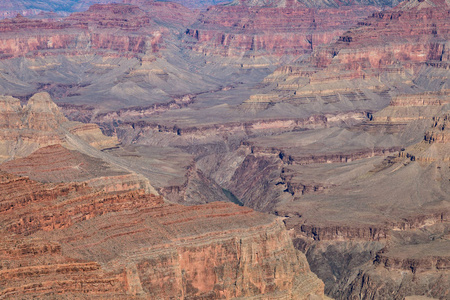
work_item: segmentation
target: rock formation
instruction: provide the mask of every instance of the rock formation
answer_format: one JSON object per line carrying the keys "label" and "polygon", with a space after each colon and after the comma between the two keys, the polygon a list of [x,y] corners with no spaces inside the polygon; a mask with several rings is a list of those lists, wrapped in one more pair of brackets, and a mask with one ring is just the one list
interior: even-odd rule
{"label": "rock formation", "polygon": [[[150,19],[145,12],[135,6],[112,4],[110,5],[93,5],[85,12],[75,13],[62,21],[46,20],[31,20],[20,16],[0,22],[0,30],[2,34],[0,48],[1,58],[21,57],[29,55],[36,56],[40,55],[44,56],[66,54],[91,54],[96,52],[113,54],[119,52],[123,55],[135,56],[140,53],[157,51],[158,46],[161,42],[161,32],[158,32],[158,28]],[[121,29],[116,31],[107,30],[110,28],[116,28]]]}
{"label": "rock formation", "polygon": [[[338,36],[343,33],[358,21],[367,16],[368,13],[377,11],[377,8],[368,6],[364,7],[355,6],[350,9],[310,9],[300,5],[268,6],[248,6],[246,2],[240,5],[210,7],[207,11],[201,14],[199,20],[186,30],[186,43],[194,50],[208,55],[215,54],[226,56],[240,56],[244,55],[249,57],[273,55],[279,56],[284,55],[299,55],[309,53],[319,45],[330,43]],[[272,17],[276,15],[276,20]]]}
{"label": "rock formation", "polygon": [[2,286],[0,293],[6,297],[50,297],[57,294],[72,297],[95,295],[105,298],[112,297],[200,297],[221,298],[280,295],[289,299],[305,299],[310,295],[323,293],[323,284],[309,271],[305,258],[295,250],[281,220],[230,204],[222,203],[187,208],[182,206],[165,204],[162,198],[147,194],[140,190],[116,192],[106,192],[90,187],[89,183],[43,184],[28,179],[2,173],[0,180],[0,191],[2,223]]}
{"label": "rock formation", "polygon": [[97,125],[93,124],[84,124],[76,122],[71,122],[67,120],[50,97],[48,93],[38,93],[29,99],[28,103],[22,106],[19,99],[7,96],[0,97],[0,112],[2,119],[0,126],[0,132],[1,136],[0,145],[1,150],[0,155],[1,161],[17,157],[25,157],[41,147],[57,144],[66,144],[66,135],[71,134],[79,137],[99,149],[113,147],[117,144],[117,140],[103,135]]}
{"label": "rock formation", "polygon": [[[281,219],[229,203],[220,202],[204,205],[188,207],[167,203],[142,176],[128,170],[126,164],[94,148],[87,137],[93,125],[85,125],[88,133],[82,134],[82,125],[68,122],[46,93],[34,95],[23,108],[17,98],[2,97],[2,130],[5,136],[2,141],[23,139],[29,132],[41,139],[30,141],[37,150],[27,157],[10,160],[0,165],[0,211],[2,238],[0,295],[7,298],[32,297],[52,298],[58,295],[66,297],[135,298],[185,298],[200,297],[217,298],[280,297],[287,299],[306,299],[311,296],[323,297],[323,283],[310,271],[304,255],[295,249]],[[70,151],[64,145],[76,148]]]}
{"label": "rock formation", "polygon": [[[62,292],[69,298],[79,296],[82,289],[99,297],[188,298],[300,298],[322,293],[322,285],[309,271],[303,256],[293,249],[303,250],[313,271],[324,281],[326,293],[338,299],[380,298],[397,299],[413,296],[448,298],[448,269],[449,162],[448,136],[448,4],[442,1],[407,1],[391,10],[346,5],[350,2],[242,1],[193,12],[178,4],[136,0],[127,0],[125,5],[97,5],[62,20],[17,18],[1,22],[0,90],[21,99],[2,97],[0,115],[2,160],[3,213],[5,256],[29,251],[39,253],[35,261],[27,254],[17,259],[5,258],[3,294],[20,297],[28,290],[30,297]],[[69,122],[43,93],[28,99],[36,91],[50,92],[69,119],[98,125]],[[250,208],[283,217],[284,225],[274,216],[254,212]],[[116,147],[116,140],[101,133],[117,136],[122,145]],[[15,199],[6,198],[13,191]]]}

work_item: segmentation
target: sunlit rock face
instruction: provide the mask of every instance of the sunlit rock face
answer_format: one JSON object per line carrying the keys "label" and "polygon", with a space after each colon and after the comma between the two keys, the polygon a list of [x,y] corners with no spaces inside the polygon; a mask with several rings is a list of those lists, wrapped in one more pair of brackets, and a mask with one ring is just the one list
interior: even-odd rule
{"label": "sunlit rock face", "polygon": [[[1,173],[0,178],[0,194],[3,240],[2,263],[3,283],[0,293],[8,297],[45,297],[56,294],[71,297],[91,295],[102,298],[153,297],[157,298],[176,297],[207,297],[213,299],[260,296],[282,295],[286,299],[307,299],[311,296],[323,297],[323,283],[309,270],[305,257],[295,249],[280,219],[228,203],[216,203],[207,205],[186,207],[180,205],[166,204],[161,197],[146,193],[141,189],[110,189],[111,185],[100,187],[93,185],[93,180],[71,183],[40,183],[27,178]],[[31,175],[40,177],[39,168],[35,168]],[[50,159],[41,153],[40,159]],[[51,155],[62,154],[59,150]]]}
{"label": "sunlit rock face", "polygon": [[279,0],[279,5],[249,5],[249,3],[235,3],[238,5],[215,6],[210,8],[205,12],[201,14],[197,22],[189,26],[186,32],[186,44],[196,51],[206,54],[217,54],[225,56],[258,56],[273,55],[277,56],[288,55],[297,55],[309,53],[318,46],[331,42],[360,20],[379,9],[373,6],[354,6],[346,8],[326,8],[322,9],[308,8],[296,2],[289,3]]}
{"label": "sunlit rock face", "polygon": [[118,142],[116,138],[104,136],[96,124],[85,124],[77,122],[70,122],[60,111],[58,107],[52,100],[48,93],[43,92],[33,95],[25,105],[21,105],[20,100],[9,96],[0,97],[0,113],[2,120],[0,127],[1,140],[0,141],[0,153],[1,161],[27,156],[39,148],[56,144],[67,144],[66,134],[68,132],[77,136],[98,149],[103,149],[115,146]]}

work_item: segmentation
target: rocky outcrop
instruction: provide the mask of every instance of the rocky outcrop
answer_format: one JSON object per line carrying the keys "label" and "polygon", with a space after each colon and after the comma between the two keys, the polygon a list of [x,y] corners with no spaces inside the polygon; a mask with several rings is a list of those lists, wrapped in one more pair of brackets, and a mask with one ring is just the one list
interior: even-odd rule
{"label": "rocky outcrop", "polygon": [[[449,283],[450,276],[449,271],[448,238],[448,224],[442,225],[427,226],[422,230],[399,232],[394,232],[391,242],[377,253],[373,263],[367,265],[357,272],[348,287],[344,288],[342,298],[347,297],[351,298],[357,295],[367,298],[376,297],[399,299],[409,295],[423,295],[437,299],[447,299],[449,290],[445,288]],[[387,295],[395,290],[393,297]]]}
{"label": "rocky outcrop", "polygon": [[[324,9],[320,10],[304,8],[300,5],[287,5],[283,7],[249,6],[245,3],[241,5],[223,6],[215,6],[202,13],[198,21],[186,30],[186,42],[189,47],[204,54],[218,54],[224,56],[240,56],[245,55],[249,57],[272,55],[278,56],[285,55],[297,55],[309,53],[318,46],[332,41],[359,20],[365,17],[368,12],[378,10],[373,7],[352,7],[352,9]],[[276,20],[271,16],[277,15]]]}
{"label": "rocky outcrop", "polygon": [[[306,195],[291,204],[280,204],[276,210],[277,214],[288,217],[286,221],[287,226],[294,229],[292,235],[298,248],[306,252],[313,270],[325,281],[327,294],[338,299],[364,298],[381,298],[398,299],[411,295],[425,295],[440,299],[447,298],[448,291],[439,287],[448,285],[449,276],[448,269],[448,243],[449,206],[446,200],[433,192],[447,193],[448,183],[441,183],[441,176],[447,178],[448,144],[443,141],[433,141],[428,138],[432,134],[426,134],[424,140],[399,152],[398,157],[392,156],[370,172],[353,181],[340,187],[332,187],[323,194],[315,193]],[[420,180],[424,186],[434,186],[432,195],[425,196],[420,198],[424,203],[419,210],[415,204],[407,204],[414,196],[404,196],[411,195],[411,186],[404,181],[413,176],[414,180]],[[385,213],[379,213],[370,221],[370,210],[384,202],[384,197],[390,201],[392,210],[389,217],[385,218]],[[312,214],[306,211],[313,209],[320,199],[329,199],[322,210],[322,215]],[[364,209],[365,203],[355,211],[349,212],[352,201],[369,201],[371,209]],[[343,256],[348,262],[348,267],[344,270],[337,269],[335,260]],[[392,214],[395,209],[394,200],[403,207],[396,217]],[[391,186],[396,182],[403,182],[396,187],[404,191],[397,194]],[[357,187],[356,195],[348,194],[352,187]],[[346,245],[350,244],[359,249],[350,251]],[[436,125],[440,122],[438,118],[433,118],[432,126]],[[376,192],[369,192],[376,185]],[[326,217],[322,216],[326,211],[330,214]],[[397,217],[408,211],[404,216]],[[336,214],[342,215],[335,219]]]}
{"label": "rocky outcrop", "polygon": [[323,295],[323,285],[309,270],[304,257],[296,251],[280,219],[257,213],[249,209],[226,203],[187,207],[164,204],[162,198],[147,194],[140,190],[111,192],[95,190],[89,183],[43,184],[28,179],[2,173],[0,177],[0,194],[2,226],[2,282],[1,295],[8,297],[39,297],[58,293],[71,297],[94,295],[105,298],[134,296],[163,298],[168,297],[192,297],[227,298],[277,295],[290,299],[305,299],[312,295]]}
{"label": "rocky outcrop", "polygon": [[267,98],[274,99],[279,103],[288,103],[303,109],[322,110],[331,109],[340,111],[360,109],[371,112],[379,111],[392,101],[391,109],[375,116],[374,121],[398,124],[409,122],[413,119],[406,119],[403,115],[408,114],[414,119],[427,118],[438,112],[437,104],[444,105],[447,82],[446,67],[448,58],[446,42],[449,36],[447,17],[449,8],[445,2],[406,1],[393,9],[375,13],[353,28],[342,34],[337,42],[315,49],[306,63],[297,63],[281,67],[264,81],[274,86],[274,90],[268,93]]}
{"label": "rocky outcrop", "polygon": [[184,31],[185,27],[191,24],[195,21],[197,17],[198,11],[189,9],[187,8],[193,8],[193,6],[208,6],[200,2],[209,2],[207,1],[191,1],[191,3],[188,1],[175,1],[165,2],[142,0],[123,0],[122,2],[127,4],[131,4],[139,7],[145,11],[151,18],[163,23],[168,27],[179,27],[177,28]]}
{"label": "rocky outcrop", "polygon": [[430,130],[428,130],[425,134],[424,139],[426,142],[433,143],[449,143],[450,141],[448,132],[449,130],[449,115],[445,114],[445,115],[433,117],[433,123]]}
{"label": "rocky outcrop", "polygon": [[68,133],[79,137],[94,147],[101,149],[113,147],[117,144],[117,139],[104,136],[96,124],[84,124],[76,122],[69,122],[60,111],[56,104],[53,102],[48,93],[38,93],[29,99],[26,105],[22,106],[19,99],[11,97],[0,97],[0,112],[2,119],[0,126],[0,155],[1,161],[15,157],[25,157],[41,147],[57,144],[65,144],[66,136]]}
{"label": "rocky outcrop", "polygon": [[67,121],[63,115],[57,110],[57,106],[50,100],[48,94],[39,94],[34,96],[26,106],[22,107],[19,100],[11,97],[3,97],[1,102],[3,119],[1,133],[2,138],[0,144],[2,149],[1,154],[2,160],[16,156],[24,156],[29,154],[39,147],[54,144],[58,144],[63,142],[63,138],[56,130],[62,122]]}
{"label": "rocky outcrop", "polygon": [[373,1],[327,1],[323,0],[319,1],[297,0],[233,0],[229,5],[238,5],[257,6],[280,7],[286,7],[293,6],[304,7],[323,8],[348,6],[361,5],[370,5],[383,7],[388,6],[393,6],[397,5],[400,1],[382,1],[377,0]]}
{"label": "rocky outcrop", "polygon": [[[0,164],[0,170],[13,174],[25,176],[41,182],[66,182],[85,181],[99,177],[103,177],[105,182],[107,181],[105,177],[112,177],[122,175],[122,178],[116,180],[116,182],[124,181],[124,175],[130,174],[122,170],[114,167],[101,160],[86,155],[74,150],[69,150],[58,144],[53,145],[41,148],[24,158],[20,158]],[[51,156],[51,160],[47,159]]]}
{"label": "rocky outcrop", "polygon": [[[332,64],[342,70],[350,70],[355,71],[369,68],[385,70],[392,67],[396,67],[399,63],[409,69],[416,65],[430,61],[446,61],[447,57],[445,44],[450,31],[446,20],[449,7],[445,2],[406,1],[392,10],[376,13],[359,24],[359,26],[342,35],[337,43],[325,50],[316,52],[312,60],[317,66],[326,66]],[[374,29],[377,34],[372,34]]]}
{"label": "rocky outcrop", "polygon": [[[97,54],[136,57],[147,52],[156,52],[162,41],[162,33],[159,28],[144,11],[135,6],[129,5],[109,4],[111,5],[94,5],[85,12],[75,13],[62,21],[44,20],[32,20],[19,16],[13,19],[4,20],[0,22],[0,30],[2,34],[0,41],[0,53],[2,59],[27,56],[69,55],[88,54]],[[119,29],[111,32],[112,28]]]}
{"label": "rocky outcrop", "polygon": [[[304,256],[295,249],[281,219],[226,202],[216,202],[205,205],[184,206],[166,203],[144,177],[129,170],[135,166],[97,150],[92,146],[105,145],[95,136],[100,134],[97,126],[67,121],[46,92],[34,95],[23,107],[18,99],[6,97],[0,102],[4,117],[1,126],[10,142],[15,143],[27,134],[41,136],[44,142],[32,140],[35,151],[27,157],[12,159],[0,165],[0,210],[2,245],[0,250],[2,278],[0,296],[17,298],[61,296],[71,298],[96,296],[105,299],[138,297],[163,298],[172,297],[183,298],[206,297],[213,299],[225,298],[274,297],[293,299],[323,298],[323,283],[310,271]],[[192,167],[192,175],[185,184],[190,196],[205,202],[197,193],[202,190],[196,184],[208,183],[200,171]],[[55,136],[54,144],[46,146],[46,141],[51,136]]]}
{"label": "rocky outcrop", "polygon": [[372,124],[380,125],[383,124],[407,124],[414,121],[423,120],[428,120],[441,113],[441,111],[446,110],[446,104],[448,104],[448,90],[444,90],[437,92],[431,92],[411,94],[404,94],[393,97],[388,107],[369,116]]}

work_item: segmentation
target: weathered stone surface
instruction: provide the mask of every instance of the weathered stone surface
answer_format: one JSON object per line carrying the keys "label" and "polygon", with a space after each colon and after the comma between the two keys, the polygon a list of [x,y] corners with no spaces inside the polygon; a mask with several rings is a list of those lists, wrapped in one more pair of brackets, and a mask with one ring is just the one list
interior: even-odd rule
{"label": "weathered stone surface", "polygon": [[[87,12],[75,13],[62,21],[54,20],[32,20],[19,16],[13,19],[4,20],[0,22],[0,30],[2,34],[0,41],[0,53],[2,59],[26,56],[42,56],[66,54],[71,55],[100,53],[113,55],[119,53],[124,56],[134,57],[145,52],[156,52],[162,40],[160,29],[145,12],[136,6],[128,5],[112,4],[108,5],[92,5]],[[115,28],[119,30],[109,30]]]}
{"label": "weathered stone surface", "polygon": [[[130,174],[123,170],[115,168],[100,160],[83,154],[74,150],[69,150],[58,144],[53,145],[41,148],[24,158],[20,158],[0,164],[0,169],[11,174],[22,175],[41,182],[67,182],[84,181],[98,177],[109,177]],[[124,181],[124,175],[122,178],[116,182]],[[50,156],[53,159],[49,160]]]}
{"label": "weathered stone surface", "polygon": [[[323,298],[323,283],[310,271],[304,255],[295,249],[281,218],[256,212],[249,208],[223,202],[188,207],[166,203],[142,176],[129,170],[129,165],[94,148],[96,139],[91,137],[89,131],[98,131],[98,127],[67,121],[46,92],[34,95],[24,107],[17,98],[6,97],[0,102],[3,114],[2,131],[15,141],[30,132],[31,137],[38,133],[44,142],[32,140],[37,151],[26,157],[11,160],[0,165],[0,231],[2,238],[0,273],[0,296],[8,298],[52,298],[57,295],[68,298],[184,298],[207,297],[213,299],[256,298],[306,299],[313,297]],[[50,136],[55,136],[54,144],[44,147]],[[83,152],[65,149],[62,144]]]}
{"label": "weathered stone surface", "polygon": [[57,144],[66,144],[66,135],[71,134],[77,136],[98,149],[102,149],[113,147],[117,144],[117,139],[104,136],[96,124],[84,124],[76,122],[69,122],[60,111],[56,104],[53,102],[48,93],[37,93],[30,98],[27,104],[22,106],[19,99],[11,97],[0,97],[0,114],[2,117],[0,127],[0,161],[2,161],[16,157],[25,157],[41,147]]}
{"label": "weathered stone surface", "polygon": [[46,297],[57,293],[67,296],[96,295],[103,298],[133,296],[158,298],[207,296],[211,298],[225,298],[275,295],[288,299],[305,299],[310,295],[323,293],[323,284],[309,271],[305,258],[295,250],[281,220],[271,216],[257,213],[249,209],[226,203],[187,207],[165,204],[162,198],[146,194],[142,190],[109,192],[90,187],[90,183],[42,184],[28,179],[2,173],[0,179],[0,191],[3,249],[2,272],[3,284],[0,292],[6,297]]}
{"label": "weathered stone surface", "polygon": [[[286,55],[298,55],[309,53],[318,46],[329,43],[371,12],[378,11],[376,7],[353,7],[349,9],[309,9],[299,5],[287,5],[283,7],[249,6],[245,4],[233,6],[215,6],[210,8],[205,12],[201,14],[198,21],[190,26],[186,31],[186,43],[193,49],[204,54],[218,54],[224,56],[240,56],[244,55],[249,57],[273,55],[277,56]],[[273,18],[275,14],[277,18]]]}

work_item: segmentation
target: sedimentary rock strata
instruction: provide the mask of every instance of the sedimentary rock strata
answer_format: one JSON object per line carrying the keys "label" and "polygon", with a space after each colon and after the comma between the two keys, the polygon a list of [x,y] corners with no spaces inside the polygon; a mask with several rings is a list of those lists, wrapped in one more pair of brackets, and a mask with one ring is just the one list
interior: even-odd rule
{"label": "sedimentary rock strata", "polygon": [[[327,292],[340,299],[350,298],[357,294],[362,294],[366,297],[384,297],[396,289],[399,297],[424,294],[439,298],[447,298],[447,291],[438,287],[448,284],[448,260],[446,248],[448,243],[448,219],[449,207],[446,199],[448,174],[448,144],[443,141],[430,139],[431,133],[427,133],[421,142],[400,151],[398,155],[392,155],[365,175],[357,177],[341,187],[331,187],[323,193],[305,194],[298,202],[287,205],[284,209],[278,206],[277,214],[289,216],[287,226],[295,228],[297,246],[307,250],[307,256],[315,271],[327,282],[335,282],[327,287]],[[355,258],[348,261],[355,265],[352,271],[334,278],[330,274],[338,271],[334,269],[331,257],[335,255],[347,255],[352,252]],[[309,214],[320,199],[325,200],[321,215]],[[345,248],[350,243],[358,244],[361,249],[355,252]],[[432,132],[439,119],[435,118],[429,121]],[[397,283],[381,288],[386,283],[385,278]],[[364,258],[368,262],[370,256],[374,258],[373,263],[364,265]],[[419,181],[417,189],[411,180]],[[351,277],[355,280],[349,283],[344,282]],[[401,272],[406,272],[406,276],[400,279]],[[361,266],[357,266],[359,258]]]}
{"label": "sedimentary rock strata", "polygon": [[[280,219],[257,213],[249,209],[226,203],[187,207],[164,204],[162,198],[144,193],[143,190],[107,192],[90,187],[89,183],[43,184],[28,179],[2,173],[0,180],[0,190],[3,245],[2,255],[5,259],[2,266],[3,282],[1,292],[4,297],[25,297],[61,294],[67,296],[96,295],[104,298],[137,296],[146,297],[183,297],[206,296],[214,298],[248,297],[259,295],[282,295],[287,298],[304,299],[310,295],[323,293],[323,284],[309,271],[304,257],[295,250]],[[110,223],[112,215],[115,221]]]}
{"label": "sedimentary rock strata", "polygon": [[220,202],[187,207],[166,202],[143,176],[131,171],[134,166],[100,151],[95,146],[106,146],[102,141],[107,140],[95,125],[70,122],[64,117],[47,93],[33,95],[23,107],[18,99],[6,96],[1,100],[3,143],[17,143],[25,136],[30,135],[30,146],[21,152],[7,153],[9,161],[0,164],[0,210],[2,245],[0,251],[1,281],[0,296],[6,298],[96,297],[105,299],[118,298],[191,298],[198,297],[219,298],[280,297],[287,299],[323,298],[323,283],[310,271],[304,255],[295,249],[281,219],[230,203]]}
{"label": "sedimentary rock strata", "polygon": [[[71,55],[78,54],[106,53],[113,54],[118,52],[133,57],[147,51],[156,52],[162,38],[157,26],[144,11],[135,6],[110,4],[112,5],[93,5],[88,11],[73,14],[63,21],[43,20],[32,20],[19,16],[15,18],[0,21],[0,29],[2,36],[0,46],[1,59],[28,56],[40,56],[67,54]],[[112,31],[107,29],[118,28],[118,31]]]}
{"label": "sedimentary rock strata", "polygon": [[[365,17],[368,12],[378,10],[374,7],[353,7],[349,9],[323,9],[319,10],[306,8],[300,5],[287,5],[283,7],[249,6],[245,3],[241,5],[223,6],[213,6],[199,16],[199,20],[186,30],[187,37],[186,42],[191,48],[204,54],[217,54],[227,56],[240,56],[245,55],[249,57],[271,55],[298,55],[309,53],[318,46],[332,41],[359,20]],[[278,15],[276,19],[272,19],[274,15]]]}
{"label": "sedimentary rock strata", "polygon": [[[5,249],[0,255],[21,258],[3,260],[5,295],[20,297],[64,292],[67,297],[79,297],[82,289],[98,297],[203,298],[264,297],[299,298],[321,293],[322,285],[308,270],[302,255],[295,252],[283,226],[287,226],[294,246],[304,252],[313,270],[324,280],[326,292],[336,298],[400,298],[417,295],[446,299],[448,282],[448,164],[450,153],[448,146],[448,4],[437,1],[407,1],[392,10],[355,6],[333,9],[316,6],[347,6],[346,2],[238,1],[201,12],[186,11],[181,5],[149,1],[127,0],[128,5],[97,5],[62,20],[17,18],[0,22],[3,33],[0,88],[21,97],[0,100],[0,124],[4,142],[1,169],[9,173],[2,178]],[[46,90],[56,97],[69,119],[101,125],[70,122],[41,94],[25,103],[35,90]],[[284,224],[274,217],[218,200],[232,202],[284,217]],[[99,128],[109,135],[117,135],[122,144],[116,148],[115,139],[104,136]],[[191,205],[168,204],[156,195],[156,190],[169,201]],[[15,199],[6,198],[13,190]]]}
{"label": "sedimentary rock strata", "polygon": [[[30,177],[41,182],[65,182],[84,181],[102,176],[109,177],[129,174],[124,171],[107,164],[102,160],[93,158],[74,150],[69,150],[58,144],[53,145],[41,148],[24,158],[20,158],[0,164],[0,169],[8,173]],[[117,182],[121,182],[118,178]],[[51,156],[51,160],[48,159]]]}
{"label": "sedimentary rock strata", "polygon": [[0,156],[2,161],[10,158],[27,156],[39,148],[50,145],[66,143],[66,135],[71,134],[79,137],[98,149],[102,149],[112,147],[117,144],[117,140],[113,138],[104,136],[95,124],[85,124],[68,121],[50,97],[48,93],[39,93],[30,98],[27,104],[22,106],[19,99],[6,96],[0,97],[0,112],[2,119],[0,126],[0,132],[1,138],[0,145],[1,149]]}

